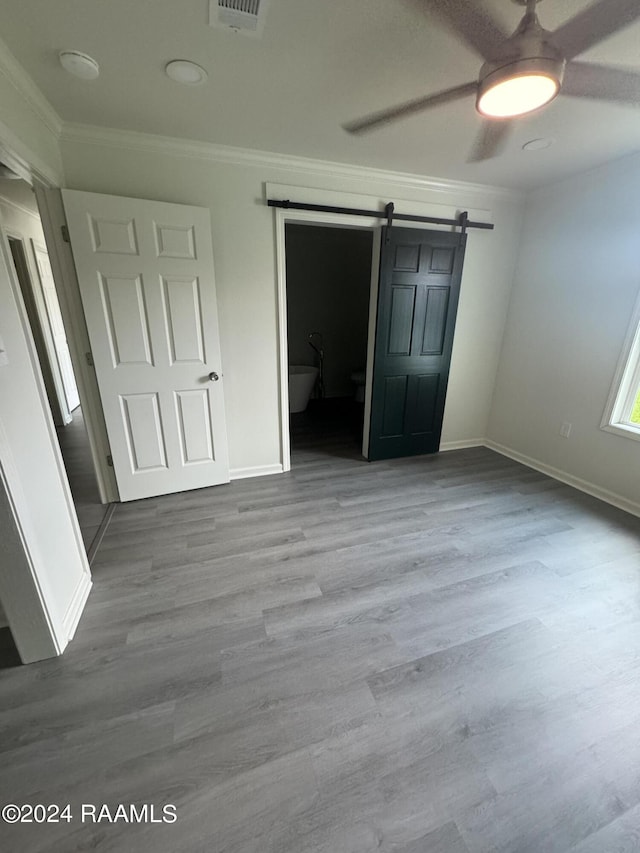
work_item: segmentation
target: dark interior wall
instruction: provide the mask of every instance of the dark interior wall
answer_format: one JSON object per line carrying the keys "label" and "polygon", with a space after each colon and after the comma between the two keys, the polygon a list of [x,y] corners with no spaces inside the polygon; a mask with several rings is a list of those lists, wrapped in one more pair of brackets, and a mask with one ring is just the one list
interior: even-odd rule
{"label": "dark interior wall", "polygon": [[354,370],[363,369],[366,363],[372,242],[372,231],[299,225],[286,225],[286,262],[289,364],[316,364],[315,354],[307,343],[310,332],[319,332],[323,335],[325,355],[325,395],[332,397],[351,395],[354,389],[349,376]]}

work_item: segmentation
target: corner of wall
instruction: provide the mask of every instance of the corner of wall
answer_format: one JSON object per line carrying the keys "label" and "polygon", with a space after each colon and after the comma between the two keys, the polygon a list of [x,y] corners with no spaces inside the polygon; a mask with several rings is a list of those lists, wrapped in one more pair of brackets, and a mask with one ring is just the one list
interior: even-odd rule
{"label": "corner of wall", "polygon": [[485,434],[489,438],[491,437],[493,420],[498,390],[499,378],[505,347],[505,341],[510,319],[515,290],[519,276],[523,243],[531,194],[527,193],[523,199],[519,211],[520,220],[517,235],[516,245],[511,265],[509,294],[502,326],[502,332],[496,371],[494,377],[491,399]]}
{"label": "corner of wall", "polygon": [[[633,513],[637,505],[637,443],[602,430],[602,419],[638,293],[640,281],[640,213],[637,203],[637,184],[640,179],[640,156],[636,154],[589,170],[531,192],[527,199],[523,228],[487,436],[501,451]],[[562,430],[565,424],[570,426],[570,436]]]}
{"label": "corner of wall", "polygon": [[13,55],[5,42],[0,39],[0,112],[2,116],[0,123],[0,150],[3,156],[15,157],[28,173],[48,185],[63,185],[64,173],[60,142],[63,124],[61,119],[27,72]]}

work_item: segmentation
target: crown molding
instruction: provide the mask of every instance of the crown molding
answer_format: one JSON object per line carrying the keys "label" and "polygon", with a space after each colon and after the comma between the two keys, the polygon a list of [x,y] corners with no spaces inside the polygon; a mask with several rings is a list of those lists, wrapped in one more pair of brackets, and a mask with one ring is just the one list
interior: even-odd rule
{"label": "crown molding", "polygon": [[52,133],[59,139],[63,125],[62,120],[33,80],[14,56],[4,41],[0,38],[0,71],[14,87]]}
{"label": "crown molding", "polygon": [[0,192],[0,204],[6,205],[15,209],[21,213],[29,216],[33,218],[38,221],[40,221],[40,217],[39,214],[16,202],[10,199],[5,196]]}
{"label": "crown molding", "polygon": [[39,156],[14,133],[12,129],[0,119],[0,158],[19,174],[28,183],[33,185],[34,179],[46,187],[59,186],[62,180],[62,170],[57,170],[53,168]]}
{"label": "crown molding", "polygon": [[146,153],[154,153],[226,164],[264,168],[273,168],[283,171],[313,174],[340,179],[366,180],[449,194],[456,192],[496,197],[521,198],[524,194],[522,190],[442,179],[426,176],[321,160],[192,140],[77,123],[64,123],[60,141],[117,148]]}

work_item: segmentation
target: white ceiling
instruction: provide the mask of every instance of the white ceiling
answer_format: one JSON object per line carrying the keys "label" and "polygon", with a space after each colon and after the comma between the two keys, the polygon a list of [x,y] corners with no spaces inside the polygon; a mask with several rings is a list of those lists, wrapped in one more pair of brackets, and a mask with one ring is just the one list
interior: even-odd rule
{"label": "white ceiling", "polygon": [[[260,40],[208,27],[208,0],[6,0],[0,0],[3,39],[64,121],[93,124],[466,181],[516,187],[532,187],[640,150],[640,108],[560,97],[543,111],[519,122],[504,155],[491,161],[471,165],[465,161],[479,124],[472,98],[412,117],[359,138],[346,134],[340,124],[397,103],[476,79],[482,61],[426,10],[422,0],[270,0],[264,35]],[[580,59],[640,69],[640,21],[582,55]],[[101,77],[92,83],[71,78],[57,63],[60,49],[75,49],[89,54],[100,63]],[[205,86],[187,88],[168,79],[163,72],[167,60],[191,59],[208,69],[209,79]],[[543,25],[551,30],[590,4],[591,0],[544,0],[538,11]],[[485,4],[509,31],[515,28],[524,10],[509,0],[486,0]],[[554,137],[556,144],[544,151],[524,152],[521,145],[536,137]]]}

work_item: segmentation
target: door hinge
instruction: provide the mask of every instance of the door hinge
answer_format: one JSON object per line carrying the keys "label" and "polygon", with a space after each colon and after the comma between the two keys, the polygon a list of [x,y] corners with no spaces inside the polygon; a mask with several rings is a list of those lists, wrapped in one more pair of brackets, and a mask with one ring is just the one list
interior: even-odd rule
{"label": "door hinge", "polygon": [[70,239],[68,227],[66,224],[61,226],[61,232],[63,241],[67,243],[70,243]]}
{"label": "door hinge", "polygon": [[85,355],[86,361],[89,367],[94,367],[94,360],[91,352],[86,352]]}
{"label": "door hinge", "polygon": [[108,467],[114,468],[113,467],[113,461],[112,454],[111,456],[110,454],[106,456],[106,460]]}

